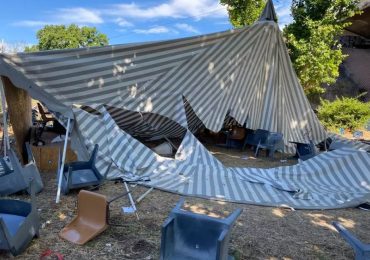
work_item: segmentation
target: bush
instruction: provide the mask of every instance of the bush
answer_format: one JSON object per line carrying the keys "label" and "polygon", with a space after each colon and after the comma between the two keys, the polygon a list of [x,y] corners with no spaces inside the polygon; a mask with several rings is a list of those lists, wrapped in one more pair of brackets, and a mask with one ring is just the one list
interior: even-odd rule
{"label": "bush", "polygon": [[327,100],[321,100],[321,104],[318,108],[318,116],[320,120],[323,125],[330,129],[333,128],[343,128],[348,129],[352,131],[364,126],[370,118],[370,103],[364,103],[355,98],[348,98],[345,97],[341,98],[337,98],[335,101],[331,102]]}

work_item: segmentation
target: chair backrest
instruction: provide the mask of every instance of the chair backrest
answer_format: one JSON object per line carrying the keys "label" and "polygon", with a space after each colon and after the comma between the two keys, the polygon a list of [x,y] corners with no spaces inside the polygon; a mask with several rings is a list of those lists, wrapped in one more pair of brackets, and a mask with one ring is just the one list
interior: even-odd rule
{"label": "chair backrest", "polygon": [[106,196],[96,193],[84,190],[81,190],[78,195],[78,217],[79,217],[90,224],[97,226],[97,227],[106,225],[108,216],[108,204]]}
{"label": "chair backrest", "polygon": [[283,139],[283,135],[282,133],[274,132],[270,132],[268,135],[267,140],[266,138],[266,143],[272,145],[274,145],[282,141]]}
{"label": "chair backrest", "polygon": [[305,160],[307,160],[317,155],[317,153],[316,146],[312,140],[309,140],[309,144],[301,144],[301,145],[297,147],[297,153],[300,159]]}
{"label": "chair backrest", "polygon": [[44,122],[45,123],[49,121],[54,120],[53,118],[50,118],[46,116],[46,114],[45,110],[44,110],[42,105],[39,103],[37,103],[38,109],[42,119]]}
{"label": "chair backrest", "polygon": [[257,129],[254,134],[255,138],[256,141],[259,142],[264,143],[268,137],[269,133],[269,131],[268,130],[258,129]]}

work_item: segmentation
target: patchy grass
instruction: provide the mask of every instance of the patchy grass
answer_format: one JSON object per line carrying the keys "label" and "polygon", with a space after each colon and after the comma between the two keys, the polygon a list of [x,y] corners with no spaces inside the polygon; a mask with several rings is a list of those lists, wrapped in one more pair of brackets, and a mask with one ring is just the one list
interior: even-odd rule
{"label": "patchy grass", "polygon": [[[370,230],[369,212],[353,209],[316,211],[308,210],[299,210],[293,211],[288,209],[237,204],[186,197],[187,205],[189,210],[216,216],[223,216],[228,214],[238,207],[243,208],[243,213],[239,218],[232,232],[230,247],[230,253],[234,255],[236,259],[350,259],[354,257],[352,250],[334,230],[330,223],[335,220],[339,221],[366,242],[370,242],[368,234]],[[111,226],[102,234],[83,246],[74,245],[62,239],[58,235],[59,231],[72,219],[76,212],[76,205],[77,191],[63,197],[60,204],[55,205],[56,185],[55,174],[45,174],[42,175],[45,183],[45,190],[39,194],[37,199],[42,223],[41,235],[40,239],[34,239],[26,251],[15,259],[38,259],[43,252],[48,249],[61,253],[66,259],[159,259],[161,226],[180,196],[156,190],[152,191],[138,206],[140,221],[133,215],[122,215],[119,207],[130,204],[127,197],[111,203],[110,218]],[[261,167],[266,168],[297,163],[291,159],[284,163],[279,162],[281,158],[271,161],[263,157],[255,159],[250,152],[242,152],[210,146],[209,150],[227,166]],[[119,183],[108,182],[97,192],[113,197],[123,191],[123,185]],[[146,191],[146,187],[137,186],[131,188],[135,199]],[[2,251],[0,258],[4,259],[13,258],[8,254]],[[13,196],[22,199],[29,199],[26,195]]]}

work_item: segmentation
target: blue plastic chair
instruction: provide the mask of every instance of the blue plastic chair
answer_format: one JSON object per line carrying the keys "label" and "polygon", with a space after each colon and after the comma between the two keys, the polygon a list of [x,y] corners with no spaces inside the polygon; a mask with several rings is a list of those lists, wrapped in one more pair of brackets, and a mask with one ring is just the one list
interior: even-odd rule
{"label": "blue plastic chair", "polygon": [[311,141],[310,139],[309,144],[302,144],[298,145],[297,143],[297,154],[300,160],[301,159],[303,161],[307,160],[311,158],[312,158],[317,155],[317,152],[316,147],[312,140]]}
{"label": "blue plastic chair", "polygon": [[65,165],[63,172],[61,189],[64,195],[68,194],[70,190],[74,189],[78,189],[90,186],[99,186],[104,179],[104,175],[103,177],[98,170],[95,165],[96,158],[99,146],[96,144],[89,160],[87,161],[79,161],[70,163]]}
{"label": "blue plastic chair", "polygon": [[239,209],[236,210],[226,218],[216,218],[190,212],[181,209],[184,203],[184,199],[180,199],[180,200],[170,214],[169,217],[162,226],[161,248],[160,257],[161,260],[170,260],[174,259],[178,260],[185,259],[201,260],[205,259],[210,260],[220,260],[233,259],[233,257],[228,255],[228,245],[232,226],[243,210]]}
{"label": "blue plastic chair", "polygon": [[366,244],[362,242],[340,224],[337,222],[332,222],[333,225],[341,235],[351,246],[354,250],[355,252],[355,259],[358,260],[369,260],[370,258],[370,244]]}
{"label": "blue plastic chair", "polygon": [[258,129],[252,133],[247,134],[246,138],[243,145],[243,150],[244,150],[246,145],[248,144],[252,146],[256,147],[260,142],[263,143],[265,142],[269,134],[269,132],[268,130]]}
{"label": "blue plastic chair", "polygon": [[261,149],[265,149],[269,157],[273,158],[274,156],[275,151],[279,151],[283,152],[284,150],[283,134],[281,133],[274,132],[270,132],[264,143],[261,139],[259,142],[256,148],[255,157],[258,157],[259,151]]}
{"label": "blue plastic chair", "polygon": [[33,183],[30,181],[31,199],[31,203],[29,202],[8,199],[0,200],[0,249],[3,250],[10,251],[15,256],[23,252],[34,237],[39,237],[39,233],[40,221],[36,206],[35,192]]}

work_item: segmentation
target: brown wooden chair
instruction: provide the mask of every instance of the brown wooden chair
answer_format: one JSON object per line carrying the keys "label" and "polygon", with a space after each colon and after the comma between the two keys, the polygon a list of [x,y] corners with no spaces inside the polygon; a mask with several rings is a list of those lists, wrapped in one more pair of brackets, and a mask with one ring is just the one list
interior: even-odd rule
{"label": "brown wooden chair", "polygon": [[[51,114],[50,112],[46,112],[43,107],[40,103],[37,103],[38,109],[41,116],[42,122],[43,120],[43,124],[45,125],[49,122],[53,122],[55,119],[53,117],[49,117]],[[48,114],[49,116],[47,116]]]}

